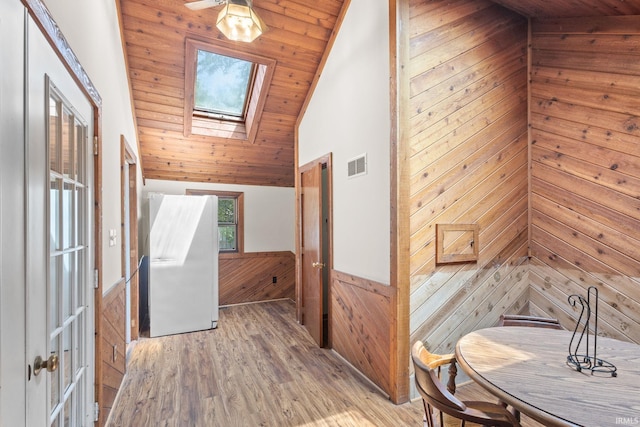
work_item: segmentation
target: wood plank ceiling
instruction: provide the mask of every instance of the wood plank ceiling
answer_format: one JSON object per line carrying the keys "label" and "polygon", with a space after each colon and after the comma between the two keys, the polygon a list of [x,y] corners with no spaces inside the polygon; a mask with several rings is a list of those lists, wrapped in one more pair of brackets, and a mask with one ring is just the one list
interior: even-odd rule
{"label": "wood plank ceiling", "polygon": [[[214,26],[220,6],[193,12],[184,6],[185,0],[115,0],[119,2],[122,29],[139,138],[144,179],[158,179],[255,185],[294,186],[294,128],[345,0],[253,0],[254,8],[270,29],[251,44],[228,41]],[[185,89],[185,38],[195,39],[239,51],[277,60],[255,141],[196,135],[186,136],[183,128]]]}
{"label": "wood plank ceiling", "polygon": [[640,0],[491,0],[526,17],[535,18],[559,18],[582,17],[607,16],[630,15],[640,15]]}
{"label": "wood plank ceiling", "polygon": [[[117,0],[119,4],[141,152],[141,161],[144,179],[159,179],[255,185],[294,186],[294,145],[295,125],[346,0],[254,0],[254,7],[270,29],[250,45],[228,41],[214,26],[220,6],[193,12],[184,6],[185,0]],[[223,47],[274,59],[277,63],[259,125],[256,138],[252,141],[210,136],[184,135],[185,68],[185,38],[193,38]],[[640,15],[640,0],[494,0],[494,2],[529,18],[550,18],[628,15]]]}

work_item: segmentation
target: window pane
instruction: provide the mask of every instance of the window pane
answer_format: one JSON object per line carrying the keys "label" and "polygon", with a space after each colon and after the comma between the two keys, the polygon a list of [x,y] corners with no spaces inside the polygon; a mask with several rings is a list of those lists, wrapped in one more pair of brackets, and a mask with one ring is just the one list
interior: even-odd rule
{"label": "window pane", "polygon": [[74,121],[70,112],[65,109],[64,108],[62,118],[62,152],[63,172],[66,177],[71,177],[73,173],[72,167],[73,165],[73,159],[74,155],[73,150],[75,140]]}
{"label": "window pane", "polygon": [[73,244],[72,237],[73,231],[72,226],[74,223],[75,211],[74,213],[73,185],[69,183],[64,183],[62,197],[62,218],[64,226],[62,232],[62,247],[63,249],[71,247]]}
{"label": "window pane", "polygon": [[72,324],[69,324],[63,328],[62,340],[63,346],[62,351],[59,355],[60,361],[60,366],[59,366],[62,371],[63,379],[63,390],[66,391],[71,384],[73,371],[72,366],[71,350],[72,346],[71,341],[72,340],[71,333],[71,328]]}
{"label": "window pane", "polygon": [[62,296],[63,321],[73,313],[74,309],[72,305],[73,296],[72,293],[72,284],[74,279],[75,261],[75,253],[67,253],[62,256]]}
{"label": "window pane", "polygon": [[62,248],[62,242],[61,237],[62,231],[60,225],[60,196],[62,185],[62,181],[51,176],[50,181],[50,249],[53,251],[58,250]]}
{"label": "window pane", "polygon": [[[50,405],[52,414],[58,409],[57,406],[60,401],[61,396],[60,383],[60,379],[59,374],[62,369],[57,369],[50,373],[44,373],[49,377],[50,391]],[[59,341],[62,337],[60,335],[56,335],[51,341],[50,348],[50,354],[55,354],[61,357],[59,350]]]}
{"label": "window pane", "polygon": [[49,153],[50,169],[54,171],[61,172],[61,168],[58,148],[60,146],[58,137],[60,122],[58,112],[59,104],[55,98],[51,97],[49,101]]}
{"label": "window pane", "polygon": [[49,302],[49,314],[50,324],[49,331],[57,328],[60,324],[58,305],[59,276],[59,264],[62,258],[61,256],[54,256],[50,258],[50,262],[49,295],[50,295]]}
{"label": "window pane", "polygon": [[222,225],[218,227],[219,237],[219,251],[233,251],[237,249],[236,242],[236,229],[235,225]]}
{"label": "window pane", "polygon": [[79,161],[84,154],[84,142],[86,137],[85,134],[86,129],[84,125],[76,120],[75,127],[76,125],[76,143],[74,159],[74,163],[75,179],[83,183],[85,178],[84,171],[80,167],[85,165]]}
{"label": "window pane", "polygon": [[250,78],[253,64],[250,62],[205,51],[198,50],[195,89],[195,102],[194,109],[207,112],[243,118]]}
{"label": "window pane", "polygon": [[218,198],[218,220],[219,224],[236,224],[236,199],[230,199]]}

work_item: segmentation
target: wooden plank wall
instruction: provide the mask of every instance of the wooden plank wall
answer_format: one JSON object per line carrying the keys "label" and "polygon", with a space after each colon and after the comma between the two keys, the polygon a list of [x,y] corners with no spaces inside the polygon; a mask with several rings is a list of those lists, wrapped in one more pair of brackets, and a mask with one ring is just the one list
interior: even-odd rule
{"label": "wooden plank wall", "polygon": [[[288,298],[294,300],[295,296],[295,255],[289,251],[282,252],[268,252],[236,254],[231,255],[225,254],[221,255],[219,261],[219,305],[225,305]],[[277,278],[277,282],[273,284],[273,277]]]}
{"label": "wooden plank wall", "polygon": [[104,425],[112,408],[121,383],[125,374],[126,347],[125,338],[125,282],[122,280],[103,296],[101,358],[103,379],[102,386],[102,400],[100,404],[100,421],[97,425]]}
{"label": "wooden plank wall", "polygon": [[[410,199],[410,259],[411,281],[410,314],[410,341],[423,340],[433,352],[451,352],[460,336],[474,329],[495,324],[500,314],[506,311],[520,311],[527,303],[528,293],[527,270],[528,209],[527,56],[528,22],[520,16],[487,0],[424,1],[412,0],[410,8]],[[479,262],[435,266],[435,225],[440,224],[479,224]]]}
{"label": "wooden plank wall", "polygon": [[382,319],[390,319],[394,312],[396,288],[337,271],[331,270],[330,307],[330,338],[333,349],[388,394],[392,395],[391,360],[395,345],[392,341],[395,335],[394,323]]}
{"label": "wooden plank wall", "polygon": [[637,16],[548,20],[533,21],[532,30],[532,81],[531,86],[532,134],[532,215],[531,306],[535,311],[558,317],[565,326],[572,326],[572,312],[567,301],[568,295],[575,293],[585,294],[587,286],[596,286],[600,292],[599,330],[607,335],[640,343],[640,116],[640,21]]}

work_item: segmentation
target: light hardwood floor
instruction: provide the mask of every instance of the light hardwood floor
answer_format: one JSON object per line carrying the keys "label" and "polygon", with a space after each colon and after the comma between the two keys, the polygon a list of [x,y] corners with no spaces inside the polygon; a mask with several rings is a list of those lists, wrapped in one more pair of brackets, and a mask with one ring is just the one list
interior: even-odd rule
{"label": "light hardwood floor", "polygon": [[[218,329],[157,338],[140,338],[131,352],[127,373],[108,421],[108,426],[222,426],[226,427],[273,426],[352,426],[356,427],[421,426],[423,413],[421,400],[395,406],[331,350],[318,348],[302,326],[295,321],[295,308],[292,301],[281,301],[233,306],[221,309]],[[457,395],[462,399],[495,398],[485,396],[472,385],[460,387]]]}

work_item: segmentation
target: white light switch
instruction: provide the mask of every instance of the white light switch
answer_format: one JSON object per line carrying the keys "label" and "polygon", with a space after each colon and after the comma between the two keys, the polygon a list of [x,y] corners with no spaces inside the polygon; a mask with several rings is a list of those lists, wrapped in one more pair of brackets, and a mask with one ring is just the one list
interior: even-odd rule
{"label": "white light switch", "polygon": [[117,236],[117,232],[116,229],[109,229],[109,246],[112,247],[116,245]]}

